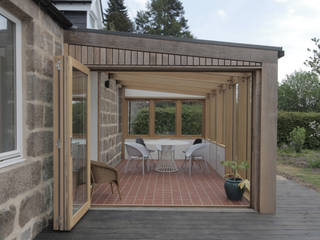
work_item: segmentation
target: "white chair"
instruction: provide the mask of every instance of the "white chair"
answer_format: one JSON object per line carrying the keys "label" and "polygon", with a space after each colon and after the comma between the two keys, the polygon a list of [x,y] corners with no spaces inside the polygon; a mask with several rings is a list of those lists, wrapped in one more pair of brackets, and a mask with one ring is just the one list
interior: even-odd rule
{"label": "white chair", "polygon": [[149,172],[149,157],[150,153],[149,152],[142,144],[136,143],[125,143],[125,146],[129,157],[125,168],[125,172],[127,172],[128,167],[129,163],[132,159],[141,159],[142,161],[142,173],[144,176],[145,161],[147,164],[147,169]]}
{"label": "white chair", "polygon": [[204,148],[206,148],[208,144],[206,143],[200,143],[202,144],[198,144],[190,146],[185,152],[185,157],[184,166],[185,166],[188,159],[189,159],[189,176],[191,176],[193,161],[196,160],[200,160],[204,161],[205,166],[208,171],[208,167],[207,162],[204,157],[204,153],[203,152]]}

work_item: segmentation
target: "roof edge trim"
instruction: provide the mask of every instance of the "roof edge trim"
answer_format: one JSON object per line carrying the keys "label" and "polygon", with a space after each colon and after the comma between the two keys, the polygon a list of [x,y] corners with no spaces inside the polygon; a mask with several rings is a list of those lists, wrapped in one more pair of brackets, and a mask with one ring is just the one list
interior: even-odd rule
{"label": "roof edge trim", "polygon": [[41,9],[45,12],[56,22],[63,28],[65,29],[69,29],[73,24],[54,6],[49,0],[33,0],[34,2],[38,4]]}
{"label": "roof edge trim", "polygon": [[284,56],[285,52],[284,52],[282,47],[270,46],[251,44],[242,43],[228,42],[218,41],[208,40],[196,39],[182,38],[167,36],[154,35],[124,32],[119,32],[103,30],[87,29],[80,28],[76,29],[69,29],[69,31],[81,32],[85,32],[101,34],[112,35],[123,36],[127,37],[142,38],[154,39],[172,41],[193,43],[202,44],[216,45],[234,47],[248,48],[255,49],[260,49],[264,50],[277,51],[278,53],[278,58],[280,58]]}

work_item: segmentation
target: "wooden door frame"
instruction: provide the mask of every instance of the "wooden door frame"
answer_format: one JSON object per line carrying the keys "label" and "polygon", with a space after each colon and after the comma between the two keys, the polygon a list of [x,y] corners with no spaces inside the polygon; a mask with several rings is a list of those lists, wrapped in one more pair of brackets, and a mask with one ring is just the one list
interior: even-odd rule
{"label": "wooden door frame", "polygon": [[[64,56],[54,57],[55,67],[58,69],[54,69],[54,129],[54,219],[53,228],[60,231],[71,230],[73,227],[89,209],[91,203],[90,188],[90,143],[89,139],[90,135],[90,70],[79,62],[71,57]],[[87,180],[88,186],[87,191],[88,201],[73,215],[73,200],[72,189],[73,183],[71,149],[72,125],[72,82],[73,67],[87,75],[87,142],[86,140],[87,148],[86,154],[87,156]]]}

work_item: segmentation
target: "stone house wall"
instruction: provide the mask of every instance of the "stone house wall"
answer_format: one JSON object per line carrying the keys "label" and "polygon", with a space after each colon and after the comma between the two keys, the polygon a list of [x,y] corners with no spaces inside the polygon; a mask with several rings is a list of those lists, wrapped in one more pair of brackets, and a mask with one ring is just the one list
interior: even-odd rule
{"label": "stone house wall", "polygon": [[14,164],[0,169],[0,240],[25,239],[32,239],[52,220],[53,200],[53,90],[53,55],[63,55],[63,29],[58,26],[51,17],[43,11],[31,0],[0,0],[0,6],[22,21],[22,79],[23,103],[22,107],[23,123],[23,133],[22,144],[24,161],[18,164]]}
{"label": "stone house wall", "polygon": [[108,80],[108,74],[103,72],[100,73],[99,82],[99,126],[100,137],[99,142],[100,145],[99,160],[108,163],[109,165],[116,166],[121,160],[122,135],[121,130],[121,111],[118,111],[118,104],[121,104],[121,94],[122,88],[117,94],[118,88],[115,80],[109,80],[110,84],[109,88],[105,88],[105,81]]}

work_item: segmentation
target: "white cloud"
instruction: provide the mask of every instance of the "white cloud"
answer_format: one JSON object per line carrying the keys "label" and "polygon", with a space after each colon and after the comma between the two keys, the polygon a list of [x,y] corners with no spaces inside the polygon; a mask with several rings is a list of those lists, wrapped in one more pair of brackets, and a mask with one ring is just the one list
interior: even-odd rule
{"label": "white cloud", "polygon": [[221,17],[225,17],[226,15],[225,11],[223,9],[219,9],[217,12],[217,14]]}

